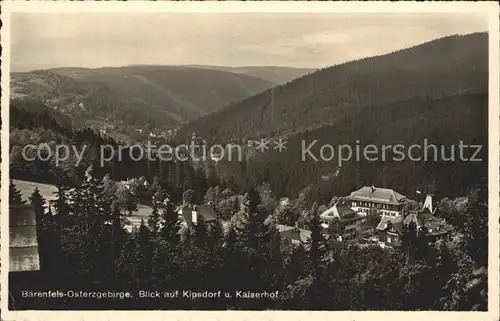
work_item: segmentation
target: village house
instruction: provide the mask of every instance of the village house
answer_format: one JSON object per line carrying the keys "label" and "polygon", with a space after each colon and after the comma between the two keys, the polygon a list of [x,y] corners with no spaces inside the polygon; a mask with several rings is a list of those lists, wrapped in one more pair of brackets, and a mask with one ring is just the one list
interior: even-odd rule
{"label": "village house", "polygon": [[[8,281],[9,293],[18,296],[23,290],[30,289],[36,290],[44,286],[43,282],[44,278],[42,274],[44,270],[41,265],[39,253],[39,247],[37,231],[37,225],[34,208],[29,204],[22,204],[20,205],[9,205],[9,252]],[[9,294],[8,306],[12,310],[14,303],[17,308],[23,308],[24,302],[13,302]]]}
{"label": "village house", "polygon": [[365,219],[364,216],[357,214],[353,209],[346,205],[338,205],[338,203],[334,205],[334,206],[320,214],[320,218],[322,225],[324,229],[328,230],[329,226],[333,220],[338,219],[341,225],[344,229],[344,232],[342,236],[342,240],[352,239],[357,233],[361,232],[363,223]]}
{"label": "village house", "polygon": [[285,206],[290,204],[290,199],[287,197],[282,197],[284,198],[280,198],[279,203],[280,206]]}
{"label": "village house", "polygon": [[210,206],[206,205],[198,205],[190,206],[186,205],[181,207],[178,211],[178,213],[181,217],[186,225],[189,227],[193,227],[197,225],[202,220],[207,226],[212,224],[217,225],[220,223],[218,219],[217,214]]}
{"label": "village house", "polygon": [[432,204],[432,195],[427,195],[424,205],[422,209],[411,211],[407,214],[402,216],[398,216],[394,218],[390,217],[383,217],[376,228],[379,243],[384,246],[397,246],[401,245],[401,237],[405,227],[409,225],[412,221],[415,225],[418,232],[424,226],[427,230],[427,237],[430,242],[436,242],[436,241],[448,238],[452,229],[444,220],[435,216],[436,210]]}
{"label": "village house", "polygon": [[9,205],[9,272],[19,272],[36,271],[40,270],[38,247],[37,232],[36,226],[35,213],[32,205],[28,204],[23,204],[19,205]]}
{"label": "village house", "polygon": [[311,232],[308,230],[298,228],[300,227],[294,226],[290,226],[278,224],[277,223],[276,227],[280,236],[281,237],[290,240],[292,244],[297,245],[301,244],[305,244],[309,242],[311,238]]}
{"label": "village house", "polygon": [[378,212],[381,216],[396,217],[403,214],[406,197],[403,195],[398,193],[391,189],[381,188],[372,186],[370,187],[365,186],[358,190],[351,193],[348,198],[351,204],[351,208],[360,215],[366,216]]}
{"label": "village house", "polygon": [[376,232],[378,237],[379,243],[383,246],[397,246],[401,245],[401,237],[403,233],[403,216],[398,216],[394,218],[386,216],[381,218],[381,220],[376,228]]}

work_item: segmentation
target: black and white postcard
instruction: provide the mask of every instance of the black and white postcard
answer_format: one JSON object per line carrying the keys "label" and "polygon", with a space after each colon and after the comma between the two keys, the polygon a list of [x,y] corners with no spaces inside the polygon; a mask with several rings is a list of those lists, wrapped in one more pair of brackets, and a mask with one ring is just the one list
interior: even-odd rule
{"label": "black and white postcard", "polygon": [[495,2],[406,3],[376,2],[348,3],[302,2],[39,2],[7,1],[2,3],[2,203],[2,252],[1,309],[3,320],[144,319],[256,319],[277,320],[389,318],[498,320],[499,298],[499,91],[499,8]]}

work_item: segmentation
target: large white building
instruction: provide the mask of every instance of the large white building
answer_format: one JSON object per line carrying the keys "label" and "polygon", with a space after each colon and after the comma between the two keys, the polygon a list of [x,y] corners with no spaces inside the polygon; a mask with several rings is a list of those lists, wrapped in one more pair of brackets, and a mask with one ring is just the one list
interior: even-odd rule
{"label": "large white building", "polygon": [[351,193],[348,198],[352,209],[360,215],[368,215],[378,213],[382,216],[395,217],[403,214],[406,197],[403,195],[398,193],[391,189],[382,188],[371,186],[372,187],[365,186],[358,190]]}

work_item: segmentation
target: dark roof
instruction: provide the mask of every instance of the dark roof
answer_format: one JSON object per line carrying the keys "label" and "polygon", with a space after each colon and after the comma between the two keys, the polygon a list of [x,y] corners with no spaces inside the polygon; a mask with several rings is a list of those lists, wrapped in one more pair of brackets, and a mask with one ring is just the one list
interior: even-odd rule
{"label": "dark roof", "polygon": [[328,220],[332,220],[337,217],[338,218],[343,222],[348,221],[357,220],[355,219],[360,219],[363,217],[358,214],[351,208],[349,206],[341,205],[343,206],[335,205],[324,212],[319,216],[323,219]]}
{"label": "dark roof", "polygon": [[392,219],[392,218],[387,216],[383,216],[378,224],[376,228],[376,230],[382,231],[386,229],[387,227],[387,223],[391,221]]}
{"label": "dark roof", "polygon": [[403,195],[398,193],[391,189],[382,188],[376,187],[371,187],[365,186],[358,190],[351,193],[352,194],[348,197],[352,200],[366,201],[370,201],[388,204],[397,205],[403,202],[406,197]]}
{"label": "dark roof", "polygon": [[13,205],[9,206],[9,272],[36,271],[40,269],[39,262],[39,257],[36,226],[35,214],[32,206],[27,204],[21,205]]}
{"label": "dark roof", "polygon": [[351,208],[347,206],[336,206],[338,213],[341,219],[352,217],[358,214]]}
{"label": "dark roof", "polygon": [[404,233],[403,232],[403,222],[401,217],[395,217],[391,222],[391,223],[394,227],[396,231],[400,234]]}
{"label": "dark roof", "polygon": [[428,230],[428,235],[437,235],[444,234],[448,232],[452,229],[451,226],[446,223],[444,219],[438,218],[433,215],[426,209],[422,211],[413,211],[403,218],[400,216],[393,218],[384,216],[379,223],[376,228],[376,230],[385,231],[388,226],[389,221],[399,233],[403,233],[403,226],[414,222],[418,228],[425,226]]}
{"label": "dark roof", "polygon": [[389,223],[395,228],[397,232],[401,234],[403,231],[403,223],[402,218],[403,217],[399,216],[393,218],[391,217],[383,216],[380,221],[376,228],[376,230],[381,231],[386,231],[390,224]]}
{"label": "dark roof", "polygon": [[285,225],[277,224],[276,227],[281,237],[287,238],[293,241],[298,241],[307,242],[311,237],[311,231],[307,230]]}
{"label": "dark roof", "polygon": [[403,223],[408,224],[411,222],[415,222],[418,227],[424,226],[429,229],[434,230],[439,230],[445,228],[449,229],[449,227],[443,219],[437,217],[430,213],[428,209],[426,209],[419,211],[411,211],[405,218]]}
{"label": "dark roof", "polygon": [[428,209],[417,213],[417,218],[419,222],[419,226],[425,226],[428,231],[428,235],[438,235],[447,233],[453,229],[449,224],[447,224],[445,220],[434,215],[430,213]]}
{"label": "dark roof", "polygon": [[190,227],[193,223],[193,215],[200,215],[203,219],[204,222],[208,222],[217,221],[217,215],[213,209],[209,206],[204,205],[200,205],[195,207],[195,209],[192,209],[188,207],[184,207],[179,210],[179,214],[182,215],[183,218]]}
{"label": "dark roof", "polygon": [[203,217],[204,221],[208,222],[209,221],[216,221],[217,219],[217,215],[215,211],[214,211],[212,207],[205,205],[198,205],[200,206],[196,206],[195,211]]}

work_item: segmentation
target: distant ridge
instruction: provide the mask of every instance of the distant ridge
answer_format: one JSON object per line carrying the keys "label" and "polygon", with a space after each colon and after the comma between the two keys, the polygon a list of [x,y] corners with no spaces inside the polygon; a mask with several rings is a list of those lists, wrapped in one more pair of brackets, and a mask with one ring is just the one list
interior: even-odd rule
{"label": "distant ridge", "polygon": [[185,65],[189,67],[215,70],[220,70],[248,76],[251,76],[269,81],[277,85],[281,85],[317,70],[313,68],[300,68],[280,66],[247,66],[231,67],[221,66],[199,65]]}
{"label": "distant ridge", "polygon": [[[232,102],[247,98],[274,86],[274,83],[252,76],[217,70],[212,70],[182,66],[129,66],[125,67],[104,67],[95,69],[78,67],[64,67],[11,74],[11,97],[19,99],[27,98],[39,101],[53,109],[57,109],[71,117],[77,123],[102,127],[119,127],[119,131],[132,132],[138,127],[149,131],[156,130],[163,131],[184,122],[212,112]],[[81,103],[85,106],[85,114],[72,107]]]}
{"label": "distant ridge", "polygon": [[[306,193],[311,199],[320,203],[330,202],[332,195],[346,195],[364,185],[374,185],[392,188],[406,195],[412,195],[419,186],[428,186],[435,181],[437,189],[444,195],[463,195],[468,187],[479,178],[487,175],[487,166],[480,162],[410,161],[392,161],[389,153],[386,160],[370,161],[353,157],[339,165],[339,156],[336,149],[332,160],[314,159],[307,153],[303,159],[304,146],[317,142],[309,151],[318,158],[323,145],[328,144],[333,148],[344,145],[354,148],[359,144],[361,149],[368,144],[377,146],[380,150],[385,145],[403,145],[422,144],[425,138],[437,146],[451,146],[459,140],[472,144],[488,146],[488,36],[484,32],[462,36],[451,36],[384,55],[367,58],[322,69],[266,91],[191,122],[181,128],[179,133],[180,139],[193,134],[213,143],[224,144],[229,141],[244,145],[249,140],[268,139],[268,149],[261,152],[248,147],[245,151],[245,166],[234,162],[219,162],[217,172],[226,180],[238,186],[245,186],[249,183],[268,182],[278,197],[297,197],[299,193]],[[283,151],[275,151],[276,143],[280,138],[287,142]],[[487,150],[483,150],[480,159],[487,159]]]}
{"label": "distant ridge", "polygon": [[196,132],[205,137],[219,140],[275,133],[288,133],[299,132],[331,123],[349,113],[365,108],[379,106],[408,99],[420,98],[442,97],[456,94],[486,92],[488,87],[488,37],[486,33],[476,33],[463,36],[450,36],[380,56],[367,58],[322,69],[306,75],[285,84],[258,94],[237,103],[233,103],[215,113],[194,121],[183,128],[186,133]]}

